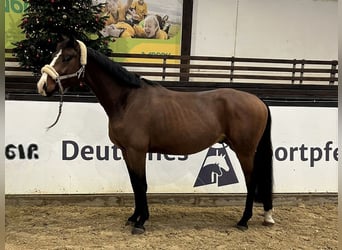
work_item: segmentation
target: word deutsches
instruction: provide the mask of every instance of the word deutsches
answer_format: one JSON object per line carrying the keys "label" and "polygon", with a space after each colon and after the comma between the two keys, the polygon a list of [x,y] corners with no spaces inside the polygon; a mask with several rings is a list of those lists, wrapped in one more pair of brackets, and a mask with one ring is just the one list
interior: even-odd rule
{"label": "word deutsches", "polygon": [[[62,140],[62,160],[70,161],[80,159],[88,161],[95,160],[105,161],[112,160],[118,161],[123,159],[121,151],[117,146],[113,145],[114,146],[92,145],[80,145],[76,142],[72,140]],[[181,155],[177,156],[157,153],[148,153],[147,158],[149,160],[158,160],[158,161],[162,160],[173,161],[175,160],[184,161],[188,159],[188,155]]]}

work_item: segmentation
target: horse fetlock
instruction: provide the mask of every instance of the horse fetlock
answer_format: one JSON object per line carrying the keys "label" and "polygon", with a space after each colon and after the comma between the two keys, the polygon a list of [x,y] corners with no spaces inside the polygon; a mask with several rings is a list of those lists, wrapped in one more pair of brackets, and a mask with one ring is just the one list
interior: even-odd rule
{"label": "horse fetlock", "polygon": [[133,223],[134,226],[134,223],[138,222],[137,221],[139,216],[138,215],[137,216],[135,212],[132,216],[127,219],[127,223]]}
{"label": "horse fetlock", "polygon": [[136,222],[132,221],[128,219],[125,225],[126,226],[134,226]]}
{"label": "horse fetlock", "polygon": [[249,211],[245,211],[243,214],[243,215],[240,221],[245,221],[247,223],[249,219],[251,219],[253,215],[253,213]]}

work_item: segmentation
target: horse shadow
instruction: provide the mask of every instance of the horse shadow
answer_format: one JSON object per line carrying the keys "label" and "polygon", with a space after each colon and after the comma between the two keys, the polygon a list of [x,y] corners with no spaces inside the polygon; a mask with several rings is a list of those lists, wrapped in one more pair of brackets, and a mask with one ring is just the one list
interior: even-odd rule
{"label": "horse shadow", "polygon": [[[236,208],[232,206],[218,207],[207,207],[179,206],[169,206],[160,208],[157,206],[150,206],[150,218],[145,224],[147,232],[176,231],[181,231],[196,230],[200,231],[205,230],[211,230],[221,232],[226,232],[232,230],[237,230],[236,225],[240,218],[243,207]],[[261,214],[255,214],[255,220],[251,219],[250,226],[253,227],[260,225],[261,226],[260,220]]]}

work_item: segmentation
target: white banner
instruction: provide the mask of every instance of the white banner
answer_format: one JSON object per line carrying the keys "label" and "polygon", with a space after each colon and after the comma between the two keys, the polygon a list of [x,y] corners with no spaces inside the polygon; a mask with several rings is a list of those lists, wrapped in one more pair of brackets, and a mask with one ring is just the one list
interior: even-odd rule
{"label": "white banner", "polygon": [[[96,103],[64,103],[61,119],[55,127],[46,132],[46,127],[55,120],[58,110],[58,102],[6,101],[5,125],[6,159],[5,173],[6,177],[6,194],[75,194],[120,193],[132,192],[127,170],[119,149],[111,143],[108,137],[107,118],[101,106]],[[272,119],[272,134],[274,154],[274,191],[279,193],[338,192],[337,108],[303,107],[271,107]],[[147,166],[148,192],[153,193],[242,193],[246,192],[243,174],[234,152],[220,144],[216,145],[194,155],[181,155],[147,154]]]}

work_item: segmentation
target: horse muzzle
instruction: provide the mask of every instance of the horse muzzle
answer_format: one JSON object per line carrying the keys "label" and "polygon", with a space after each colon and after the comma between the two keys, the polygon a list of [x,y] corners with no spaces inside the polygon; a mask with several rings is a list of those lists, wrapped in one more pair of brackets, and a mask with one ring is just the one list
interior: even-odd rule
{"label": "horse muzzle", "polygon": [[47,96],[47,74],[45,73],[43,73],[40,79],[37,84],[37,89],[38,93],[44,96]]}

